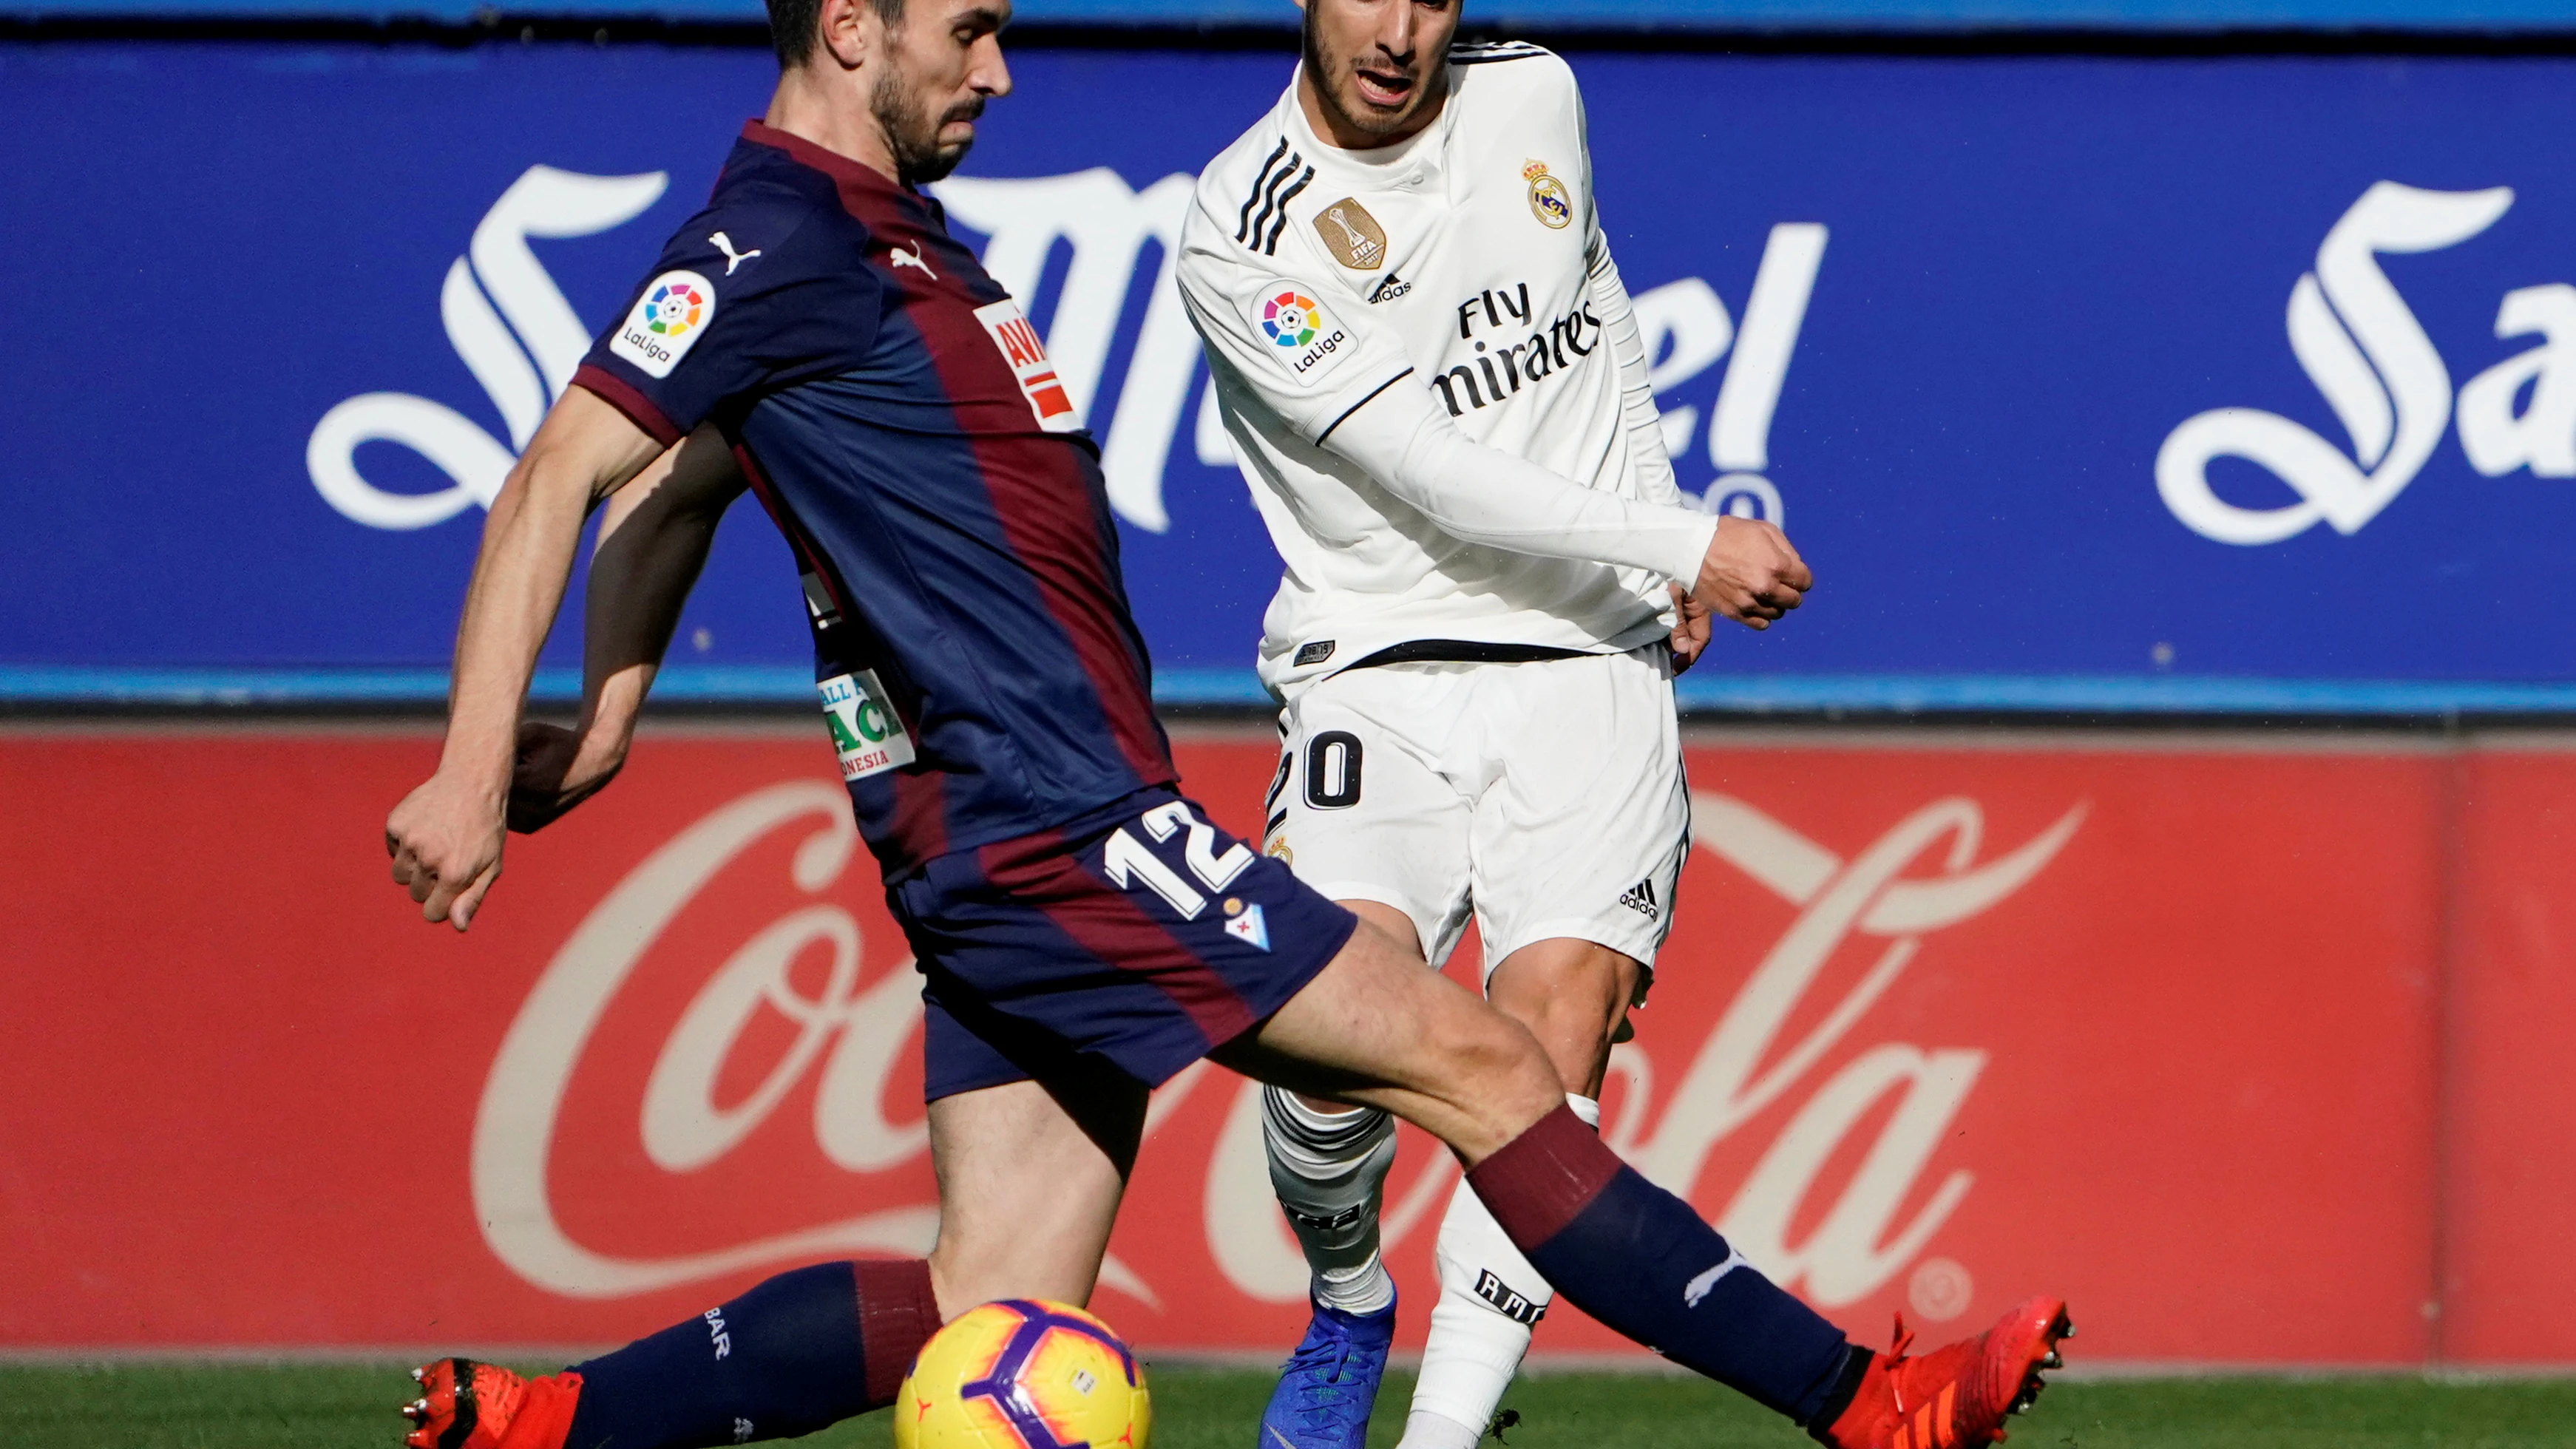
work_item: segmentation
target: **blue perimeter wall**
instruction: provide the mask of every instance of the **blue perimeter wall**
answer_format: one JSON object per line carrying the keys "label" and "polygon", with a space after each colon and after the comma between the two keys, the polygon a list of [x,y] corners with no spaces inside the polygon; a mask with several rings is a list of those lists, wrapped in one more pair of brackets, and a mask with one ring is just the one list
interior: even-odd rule
{"label": "blue perimeter wall", "polygon": [[[1684,486],[1718,504],[1778,511],[1821,574],[1812,606],[1766,637],[1730,631],[1683,695],[1709,708],[2345,713],[2576,711],[2576,60],[2548,57],[1739,56],[1579,50],[1605,219],[1660,356],[1657,379]],[[767,55],[746,48],[495,44],[452,48],[284,41],[0,43],[0,164],[30,235],[72,239],[13,288],[14,346],[0,353],[14,527],[0,538],[0,701],[359,703],[434,700],[488,488],[572,340],[615,314],[771,82]],[[1161,263],[1157,207],[1276,96],[1285,53],[1027,49],[949,206],[970,241],[1009,231],[1043,266],[1015,282],[1117,460],[1130,582],[1171,702],[1257,703],[1248,664],[1277,566],[1240,480],[1200,418],[1203,369],[1139,347]],[[748,505],[731,517],[676,645],[665,694],[708,699],[797,699],[810,676],[784,547]],[[1810,283],[1804,303],[1754,325],[1750,303],[1767,268]],[[543,693],[571,691],[579,650],[567,627],[549,647]],[[1787,325],[1789,349],[1745,363],[1734,335]],[[1719,447],[1713,412],[1748,423]]]}

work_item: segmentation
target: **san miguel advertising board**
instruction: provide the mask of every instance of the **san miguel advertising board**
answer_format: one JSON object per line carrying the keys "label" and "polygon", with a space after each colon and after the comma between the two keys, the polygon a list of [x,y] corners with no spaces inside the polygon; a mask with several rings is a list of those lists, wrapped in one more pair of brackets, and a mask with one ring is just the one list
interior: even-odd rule
{"label": "san miguel advertising board", "polygon": [[[1987,680],[1992,703],[2030,703],[2053,678],[2164,685],[2170,701],[2253,678],[2456,702],[2489,685],[2576,692],[2576,576],[2561,564],[2576,502],[2576,65],[2562,58],[1781,58],[1579,52],[1603,212],[1654,350],[1668,443],[1694,496],[1784,521],[1821,576],[1811,609],[1769,638],[1730,637],[1693,689],[1792,681]],[[103,43],[0,48],[0,170],[44,261],[13,284],[0,390],[11,409],[15,523],[0,545],[0,685],[84,668],[410,666],[435,682],[484,506],[583,348],[704,191],[742,118],[763,106],[773,63],[756,50],[534,45],[467,48]],[[1281,53],[1025,51],[966,171],[937,189],[953,223],[1023,299],[1102,450],[1137,604],[1172,698],[1255,699],[1247,666],[1277,566],[1206,402],[1205,370],[1170,283],[1170,243],[1196,169],[1270,103],[1290,71]],[[792,693],[804,647],[784,552],[749,509],[732,521],[681,638],[673,679],[732,666]]]}
{"label": "san miguel advertising board", "polygon": [[[2576,1362],[2576,1266],[2559,1207],[2576,1187],[2576,964],[2565,882],[2576,863],[2576,753],[2561,746],[2359,750],[2282,737],[1735,736],[1690,746],[1696,841],[1650,1002],[1613,1060],[1604,1132],[1646,1172],[1687,1196],[1754,1261],[1873,1343],[1898,1309],[1930,1329],[1973,1323],[2042,1286],[2077,1304],[2087,1362],[2380,1366]],[[0,1014],[0,1349],[504,1347],[618,1342],[803,1260],[922,1249],[936,1218],[920,1101],[918,985],[816,727],[656,734],[613,788],[544,834],[513,840],[505,874],[470,936],[426,925],[388,879],[374,826],[436,758],[432,731],[354,727],[254,733],[209,727],[0,736],[0,871],[12,882],[7,1011]],[[1150,1351],[1284,1351],[1302,1322],[1304,1272],[1265,1182],[1255,1097],[1238,1077],[1202,1067],[1160,1091],[1096,1304]],[[1408,1131],[1389,1198],[1391,1259],[1417,1305],[1428,1302],[1430,1240],[1456,1167]],[[1275,747],[1250,729],[1180,739],[1188,784],[1233,829],[1253,827]],[[1542,1327],[1543,1352],[1602,1353],[1622,1346],[1567,1307]]]}

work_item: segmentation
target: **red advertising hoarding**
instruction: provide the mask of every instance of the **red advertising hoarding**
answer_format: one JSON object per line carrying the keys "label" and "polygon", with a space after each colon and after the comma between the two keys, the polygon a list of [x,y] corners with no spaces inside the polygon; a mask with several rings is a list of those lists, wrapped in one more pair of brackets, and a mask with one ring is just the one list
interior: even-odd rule
{"label": "red advertising hoarding", "polygon": [[[2576,863],[2576,753],[2026,735],[1709,736],[1691,748],[1696,844],[1650,1004],[1614,1063],[1604,1132],[1653,1177],[1685,1193],[1755,1261],[1871,1343],[1899,1308],[1937,1334],[2044,1287],[2075,1302],[2090,1362],[2379,1365],[2576,1359],[2576,1334],[2551,1319],[2576,1273],[2549,1206],[2576,1185],[2576,925],[2554,891]],[[470,936],[424,925],[385,873],[381,818],[436,757],[428,731],[21,733],[0,737],[0,865],[14,889],[0,1055],[0,1348],[584,1345],[628,1338],[799,1260],[921,1248],[935,1220],[918,1088],[918,996],[818,731],[743,727],[650,736],[618,785],[542,836],[512,839],[506,873]],[[1209,1068],[1161,1091],[1097,1306],[1148,1348],[1284,1350],[1302,1318],[1303,1270],[1269,1196],[1247,1089]],[[1390,1255],[1423,1323],[1433,1230],[1456,1168],[1411,1134],[1389,1196]],[[1274,759],[1265,734],[1184,736],[1187,787],[1233,829],[1250,831]],[[1620,1344],[1567,1308],[1541,1328],[1542,1351],[1604,1353]]]}

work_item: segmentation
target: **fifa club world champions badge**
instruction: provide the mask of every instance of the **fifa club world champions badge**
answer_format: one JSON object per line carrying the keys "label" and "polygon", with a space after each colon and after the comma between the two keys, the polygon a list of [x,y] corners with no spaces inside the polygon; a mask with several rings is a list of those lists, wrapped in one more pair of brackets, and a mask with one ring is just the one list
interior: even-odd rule
{"label": "fifa club world champions badge", "polygon": [[1386,236],[1379,222],[1354,198],[1346,198],[1330,205],[1314,217],[1312,224],[1332,255],[1344,266],[1356,270],[1376,270],[1383,260],[1386,250]]}
{"label": "fifa club world champions badge", "polygon": [[1562,229],[1570,223],[1573,214],[1570,196],[1563,184],[1549,173],[1546,163],[1535,159],[1525,163],[1521,173],[1528,184],[1528,202],[1537,219],[1552,229]]}

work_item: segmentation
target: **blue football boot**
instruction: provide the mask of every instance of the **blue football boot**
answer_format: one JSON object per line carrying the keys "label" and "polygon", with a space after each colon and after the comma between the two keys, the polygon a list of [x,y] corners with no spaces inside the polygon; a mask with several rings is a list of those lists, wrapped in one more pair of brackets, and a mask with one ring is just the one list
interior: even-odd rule
{"label": "blue football boot", "polygon": [[1259,1449],[1363,1449],[1368,1423],[1391,1347],[1395,1321],[1395,1304],[1369,1315],[1352,1314],[1316,1301],[1305,1337],[1282,1368],[1279,1382],[1261,1420]]}

